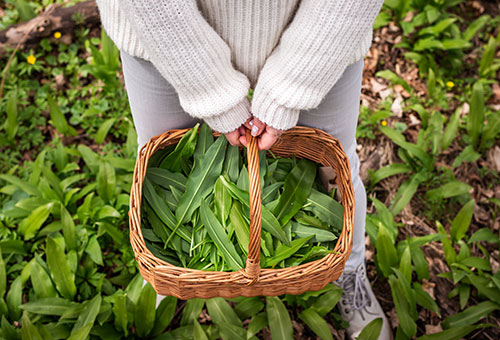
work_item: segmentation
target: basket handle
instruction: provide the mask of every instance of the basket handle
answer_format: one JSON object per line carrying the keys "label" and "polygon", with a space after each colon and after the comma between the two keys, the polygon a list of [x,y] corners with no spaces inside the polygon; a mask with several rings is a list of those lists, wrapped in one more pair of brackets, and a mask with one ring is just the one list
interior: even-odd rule
{"label": "basket handle", "polygon": [[262,216],[261,199],[260,169],[259,158],[259,152],[256,138],[251,135],[250,130],[247,129],[246,133],[247,147],[247,153],[249,180],[249,194],[250,214],[249,239],[248,254],[246,262],[246,267],[244,270],[245,276],[251,280],[247,285],[252,285],[258,281],[260,273],[260,257]]}

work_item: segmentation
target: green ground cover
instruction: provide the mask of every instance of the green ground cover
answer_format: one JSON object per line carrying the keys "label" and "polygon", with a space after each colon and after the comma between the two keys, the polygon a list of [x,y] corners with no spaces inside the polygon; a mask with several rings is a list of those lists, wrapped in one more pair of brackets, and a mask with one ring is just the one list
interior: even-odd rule
{"label": "green ground cover", "polygon": [[[296,296],[181,301],[170,297],[155,308],[156,294],[150,285],[143,286],[128,239],[128,202],[137,143],[120,72],[119,53],[100,28],[82,27],[70,32],[56,32],[33,48],[16,52],[7,72],[0,107],[2,122],[0,133],[0,337],[6,339],[249,339],[263,338],[284,339],[342,339],[345,324],[335,307],[342,291],[333,286]],[[365,61],[365,76],[358,134],[363,176],[369,196],[369,213],[367,219],[369,276],[398,339],[423,339],[500,338],[500,312],[499,234],[500,216],[500,88],[498,83],[500,64],[500,11],[497,3],[489,1],[468,2],[457,0],[387,0],[375,24],[374,44]],[[0,29],[30,18],[54,1],[9,1],[1,2]],[[363,335],[370,340],[380,324],[373,322]],[[0,61],[0,69],[5,70],[9,52]]]}

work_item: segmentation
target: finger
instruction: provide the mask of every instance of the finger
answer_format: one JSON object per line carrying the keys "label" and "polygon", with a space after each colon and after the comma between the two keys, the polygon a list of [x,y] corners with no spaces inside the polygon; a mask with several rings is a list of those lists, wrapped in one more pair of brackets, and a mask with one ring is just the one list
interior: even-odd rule
{"label": "finger", "polygon": [[247,127],[246,129],[243,125],[241,126],[240,126],[238,130],[239,134],[238,138],[239,140],[240,145],[242,145],[246,147],[246,135]]}
{"label": "finger", "polygon": [[226,138],[232,146],[239,146],[241,145],[239,139],[240,135],[238,130],[237,129],[233,131],[225,134]]}
{"label": "finger", "polygon": [[245,147],[247,147],[247,141],[246,136],[243,135],[239,137],[239,142]]}
{"label": "finger", "polygon": [[266,125],[265,123],[261,122],[258,118],[254,117],[254,118],[251,122],[251,127],[252,125],[251,132],[252,136],[256,137],[260,135],[265,131]]}
{"label": "finger", "polygon": [[265,132],[259,137],[258,141],[258,145],[260,150],[267,150],[271,148],[278,139],[279,137],[278,135]]}
{"label": "finger", "polygon": [[250,130],[251,130],[253,124],[252,119],[253,121],[253,117],[249,118],[243,125],[245,127]]}

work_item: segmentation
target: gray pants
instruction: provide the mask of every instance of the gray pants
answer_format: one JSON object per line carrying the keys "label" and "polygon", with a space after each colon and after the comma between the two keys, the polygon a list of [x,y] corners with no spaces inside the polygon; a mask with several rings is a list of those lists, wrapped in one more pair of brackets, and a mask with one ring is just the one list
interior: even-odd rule
{"label": "gray pants", "polygon": [[[363,60],[361,60],[346,69],[343,75],[324,99],[317,109],[301,112],[299,118],[298,125],[318,128],[339,139],[350,161],[352,179],[355,196],[355,219],[352,252],[346,264],[346,271],[353,270],[364,261],[365,251],[365,235],[366,195],[365,189],[359,175],[359,161],[356,151],[356,141],[355,136],[359,110]],[[121,52],[124,77],[133,118],[137,133],[139,146],[144,145],[152,137],[171,129],[193,127],[198,121],[186,113],[180,105],[178,97],[173,87],[165,80],[151,63]]]}

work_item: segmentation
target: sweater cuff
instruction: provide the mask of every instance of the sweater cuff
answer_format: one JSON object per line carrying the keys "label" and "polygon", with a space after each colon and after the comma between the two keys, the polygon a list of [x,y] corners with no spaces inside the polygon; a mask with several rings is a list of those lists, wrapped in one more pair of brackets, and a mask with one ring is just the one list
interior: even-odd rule
{"label": "sweater cuff", "polygon": [[268,95],[264,93],[256,93],[253,98],[252,103],[252,114],[266,124],[276,129],[283,130],[288,130],[296,125],[301,111],[297,109],[291,109],[279,104]]}
{"label": "sweater cuff", "polygon": [[212,130],[222,133],[227,133],[233,131],[239,127],[244,123],[251,117],[250,110],[250,105],[248,100],[245,96],[245,99],[229,110],[218,115],[203,118],[206,123],[210,126]]}

